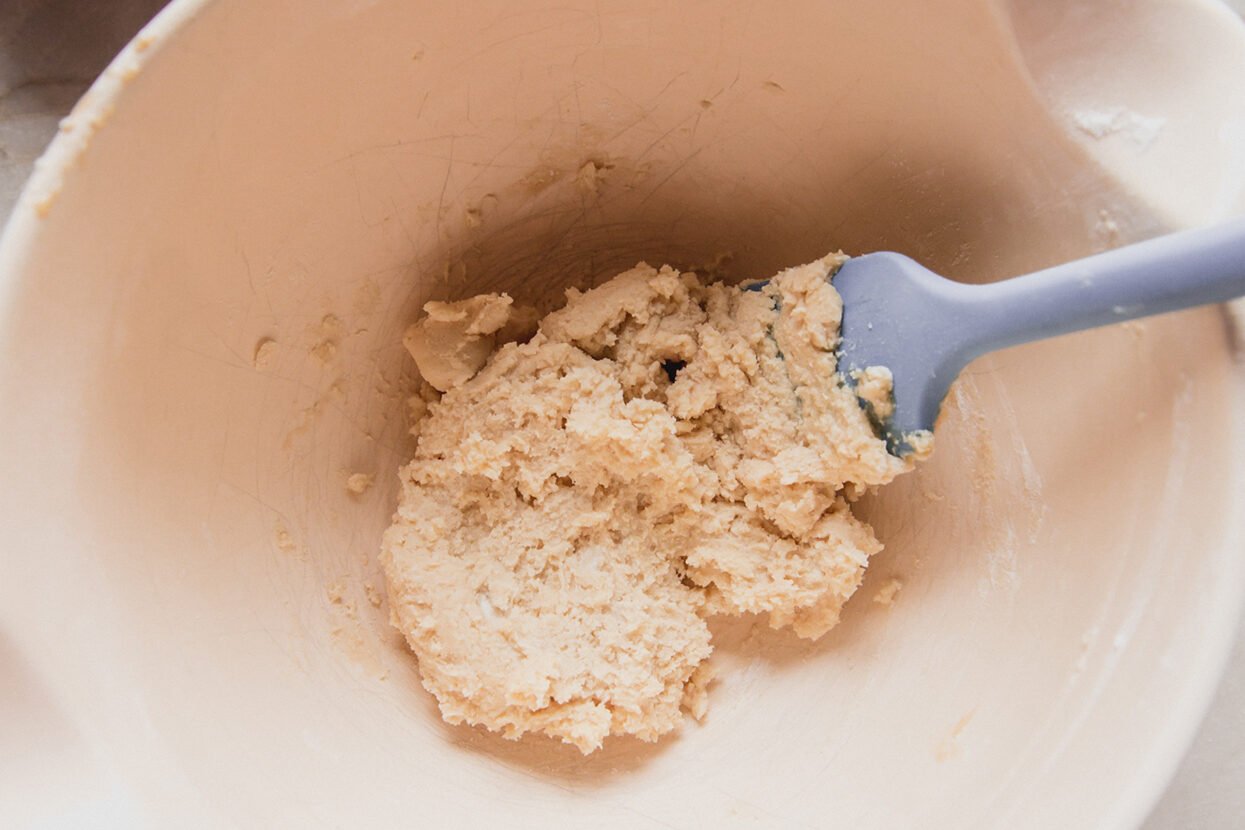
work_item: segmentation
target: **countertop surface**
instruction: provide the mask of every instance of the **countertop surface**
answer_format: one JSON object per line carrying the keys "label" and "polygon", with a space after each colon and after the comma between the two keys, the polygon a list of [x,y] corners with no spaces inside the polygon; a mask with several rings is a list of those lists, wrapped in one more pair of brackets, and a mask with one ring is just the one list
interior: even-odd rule
{"label": "countertop surface", "polygon": [[[163,5],[165,0],[7,0],[0,4],[0,223],[7,215],[35,161],[57,129],[57,124],[119,48]],[[1215,699],[1190,750],[1164,796],[1144,826],[1145,830],[1234,830],[1241,827],[1245,809],[1245,671],[1245,624],[1242,620],[1232,656]]]}

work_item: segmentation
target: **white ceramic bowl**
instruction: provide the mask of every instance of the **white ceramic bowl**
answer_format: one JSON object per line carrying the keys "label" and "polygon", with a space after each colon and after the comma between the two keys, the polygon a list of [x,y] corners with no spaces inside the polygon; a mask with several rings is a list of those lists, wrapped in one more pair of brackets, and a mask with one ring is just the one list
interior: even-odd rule
{"label": "white ceramic bowl", "polygon": [[[119,58],[68,120],[24,195],[0,248],[0,464],[6,491],[0,518],[0,662],[5,822],[130,827],[1111,827],[1136,825],[1161,790],[1207,703],[1242,599],[1243,402],[1226,315],[1210,308],[1014,350],[975,363],[953,396],[932,463],[882,492],[867,508],[887,545],[839,630],[813,646],[742,624],[722,627],[709,719],[655,746],[619,738],[590,759],[540,738],[511,744],[485,732],[444,726],[374,594],[381,586],[374,555],[396,499],[395,469],[409,452],[403,402],[411,372],[399,336],[424,300],[498,289],[539,300],[642,260],[721,266],[733,276],[760,276],[831,250],[900,249],[965,280],[996,279],[1182,223],[1207,221],[1241,207],[1245,58],[1240,22],[1209,2],[1140,2],[1089,13],[1072,4],[821,2],[484,0],[439,4],[384,0],[175,1]],[[355,497],[343,485],[351,472],[375,473],[375,487]],[[904,585],[890,607],[870,600],[893,577]]]}

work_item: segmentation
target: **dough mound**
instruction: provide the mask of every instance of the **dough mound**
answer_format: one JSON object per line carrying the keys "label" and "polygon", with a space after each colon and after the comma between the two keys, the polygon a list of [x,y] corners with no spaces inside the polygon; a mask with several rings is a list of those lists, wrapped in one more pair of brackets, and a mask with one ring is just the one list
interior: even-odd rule
{"label": "dough mound", "polygon": [[[827,279],[845,259],[841,254],[784,271],[759,290],[744,290],[643,263],[589,292],[568,291],[566,306],[546,316],[529,342],[499,344],[513,306],[504,295],[430,306],[431,313],[408,332],[407,341],[423,375],[446,387],[418,424],[416,456],[401,470],[402,495],[381,552],[394,622],[418,657],[423,682],[449,723],[481,724],[510,738],[541,731],[591,753],[610,734],[631,734],[650,741],[677,728],[684,710],[702,716],[711,644],[706,618],[715,614],[768,614],[769,624],[815,639],[833,627],[880,542],[848,509],[855,497],[909,469],[912,463],[889,455],[854,395],[834,372],[841,301]],[[450,325],[457,325],[467,344],[447,342]],[[456,356],[449,371],[437,356]]]}

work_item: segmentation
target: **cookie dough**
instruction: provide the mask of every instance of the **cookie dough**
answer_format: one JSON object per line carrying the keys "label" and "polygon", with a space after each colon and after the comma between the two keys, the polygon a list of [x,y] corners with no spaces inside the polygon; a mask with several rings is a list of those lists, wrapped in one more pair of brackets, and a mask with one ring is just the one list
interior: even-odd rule
{"label": "cookie dough", "polygon": [[703,283],[693,274],[641,264],[589,292],[568,291],[566,305],[542,319],[534,336],[520,343],[532,317],[501,294],[430,305],[405,339],[423,377],[443,393],[420,422],[415,457],[401,471],[401,503],[382,544],[392,619],[418,657],[422,678],[449,723],[481,724],[510,738],[541,731],[591,753],[610,734],[630,734],[650,741],[677,728],[685,711],[703,715],[711,644],[706,618],[716,614],[766,614],[769,624],[814,640],[833,627],[880,543],[849,507],[859,495],[909,469],[913,461],[889,455],[851,389],[836,374],[835,348],[842,303],[827,279],[846,258],[839,254],[784,271],[758,290]]}
{"label": "cookie dough", "polygon": [[409,328],[404,337],[404,344],[416,361],[425,380],[436,389],[443,392],[461,384],[476,374],[484,365],[499,343],[526,338],[535,329],[536,315],[533,309],[515,307],[509,295],[488,294],[455,303],[431,302],[424,305],[425,317],[420,323]]}

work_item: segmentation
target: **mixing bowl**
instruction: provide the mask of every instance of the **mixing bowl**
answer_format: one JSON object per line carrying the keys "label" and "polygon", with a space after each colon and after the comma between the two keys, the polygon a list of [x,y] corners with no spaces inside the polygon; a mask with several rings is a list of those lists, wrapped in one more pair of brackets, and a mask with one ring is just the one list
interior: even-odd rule
{"label": "mixing bowl", "polygon": [[[1240,211],[1245,170],[1245,36],[1239,21],[1211,2],[1061,3],[689,0],[675,4],[606,0],[463,0],[449,5],[382,0],[176,1],[123,52],[68,119],[23,196],[0,247],[0,463],[7,491],[0,517],[0,653],[5,679],[0,783],[12,824],[138,827],[1118,827],[1140,822],[1177,762],[1212,691],[1242,599],[1243,389],[1229,316],[1213,307],[1012,350],[973,364],[951,396],[934,459],[863,505],[886,545],[838,629],[812,645],[751,619],[717,626],[719,681],[706,719],[655,745],[615,738],[590,758],[543,738],[509,742],[485,731],[443,725],[387,615],[375,554],[397,498],[396,468],[411,451],[404,404],[414,378],[400,335],[424,302],[498,289],[549,308],[566,285],[589,285],[644,258],[736,278],[762,276],[833,250],[898,249],[960,280],[994,280],[1159,231]],[[371,488],[345,486],[356,473],[375,476]]]}

